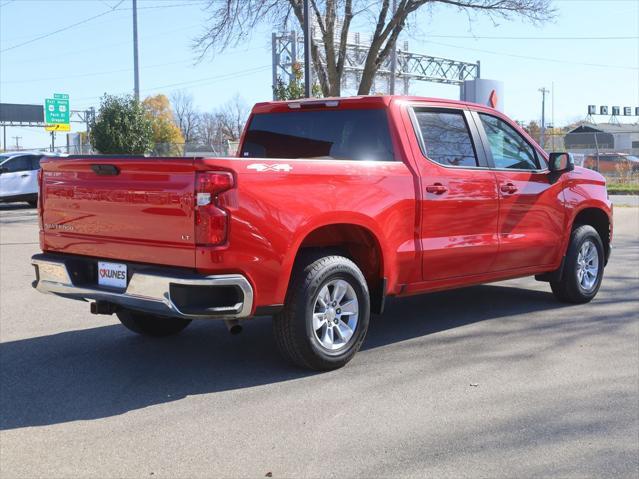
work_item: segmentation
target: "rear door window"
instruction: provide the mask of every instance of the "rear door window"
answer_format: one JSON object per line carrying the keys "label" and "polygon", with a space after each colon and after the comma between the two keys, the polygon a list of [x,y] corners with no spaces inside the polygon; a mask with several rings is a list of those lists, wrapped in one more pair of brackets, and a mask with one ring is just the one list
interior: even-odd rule
{"label": "rear door window", "polygon": [[7,161],[2,165],[6,172],[12,173],[13,172],[31,171],[31,165],[30,156],[23,156],[15,157]]}
{"label": "rear door window", "polygon": [[328,159],[366,161],[393,161],[394,157],[386,110],[378,109],[367,110],[326,110],[298,111],[258,114],[254,115],[247,130],[241,154],[244,158],[285,158]]}
{"label": "rear door window", "polygon": [[422,137],[425,156],[431,160],[445,166],[464,167],[478,167],[478,162],[471,135],[462,111],[415,110],[415,115]]}

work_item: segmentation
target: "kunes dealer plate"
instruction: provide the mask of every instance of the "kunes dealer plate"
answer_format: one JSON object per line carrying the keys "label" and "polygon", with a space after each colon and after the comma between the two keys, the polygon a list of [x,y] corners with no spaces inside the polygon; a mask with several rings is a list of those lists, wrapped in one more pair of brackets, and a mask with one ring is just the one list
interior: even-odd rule
{"label": "kunes dealer plate", "polygon": [[98,261],[98,284],[102,286],[113,287],[115,288],[126,289],[127,283],[127,265],[125,264]]}

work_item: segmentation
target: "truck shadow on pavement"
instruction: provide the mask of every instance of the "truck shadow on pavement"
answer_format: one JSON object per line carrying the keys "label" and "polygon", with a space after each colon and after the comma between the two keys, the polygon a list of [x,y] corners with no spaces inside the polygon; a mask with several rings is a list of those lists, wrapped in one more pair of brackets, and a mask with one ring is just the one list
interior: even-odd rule
{"label": "truck shadow on pavement", "polygon": [[[291,367],[279,358],[272,338],[270,319],[260,318],[247,325],[240,336],[230,336],[221,322],[195,322],[179,336],[165,339],[149,339],[134,335],[118,324],[4,343],[0,344],[0,429],[3,430],[109,417],[154,405],[175,401],[190,395],[207,394],[306,378],[292,387],[309,387],[318,374]],[[531,334],[529,328],[540,328],[539,324],[526,322],[525,314],[543,311],[561,312],[565,309],[547,292],[497,285],[486,285],[391,301],[384,315],[373,318],[363,350],[349,366],[332,374],[335,380],[348,381],[354,367],[374,368],[378,351],[365,351],[413,339],[406,348],[444,347],[450,336],[464,337],[470,333],[450,330],[482,321],[497,321],[470,335],[498,334],[503,321],[516,325],[519,337]],[[590,326],[579,327],[567,338],[592,333]],[[618,328],[623,318],[619,317],[607,324],[596,327]],[[458,361],[476,361],[471,348],[468,356]],[[544,327],[562,329],[557,323],[546,322]],[[557,335],[557,341],[566,340],[566,334]],[[401,355],[403,345],[395,347]],[[447,332],[442,336],[433,333]]]}
{"label": "truck shadow on pavement", "polygon": [[0,211],[4,211],[25,210],[32,210],[37,213],[37,208],[31,206],[25,202],[15,202],[11,203],[0,203]]}
{"label": "truck shadow on pavement", "polygon": [[37,208],[32,207],[26,203],[6,203],[4,204],[0,203],[0,226],[12,224],[38,224],[38,212]]}

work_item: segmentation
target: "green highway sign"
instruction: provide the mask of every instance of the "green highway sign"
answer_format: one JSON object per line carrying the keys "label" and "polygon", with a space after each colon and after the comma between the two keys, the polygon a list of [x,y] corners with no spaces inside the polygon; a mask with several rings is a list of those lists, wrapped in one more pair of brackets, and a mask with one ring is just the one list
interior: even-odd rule
{"label": "green highway sign", "polygon": [[69,124],[70,117],[69,100],[69,95],[56,93],[52,96],[54,97],[45,99],[45,123],[49,125],[56,124]]}

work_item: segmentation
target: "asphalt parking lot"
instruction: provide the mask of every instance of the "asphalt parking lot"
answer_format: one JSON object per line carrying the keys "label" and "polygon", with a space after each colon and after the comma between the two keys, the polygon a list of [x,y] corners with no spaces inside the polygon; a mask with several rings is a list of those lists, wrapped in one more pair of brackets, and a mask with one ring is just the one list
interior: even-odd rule
{"label": "asphalt parking lot", "polygon": [[28,259],[38,250],[36,211],[14,205],[0,206],[0,475],[4,477],[193,477],[364,477],[638,477],[639,469],[639,208],[618,207],[615,212],[616,225],[614,251],[599,296],[587,306],[566,306],[555,301],[547,285],[528,278],[389,302],[385,315],[374,318],[364,348],[345,369],[316,375],[290,367],[276,353],[268,318],[253,320],[240,336],[230,336],[222,323],[195,322],[179,336],[158,341],[129,334],[113,317],[89,315],[88,305],[39,294],[29,287],[34,275]]}

